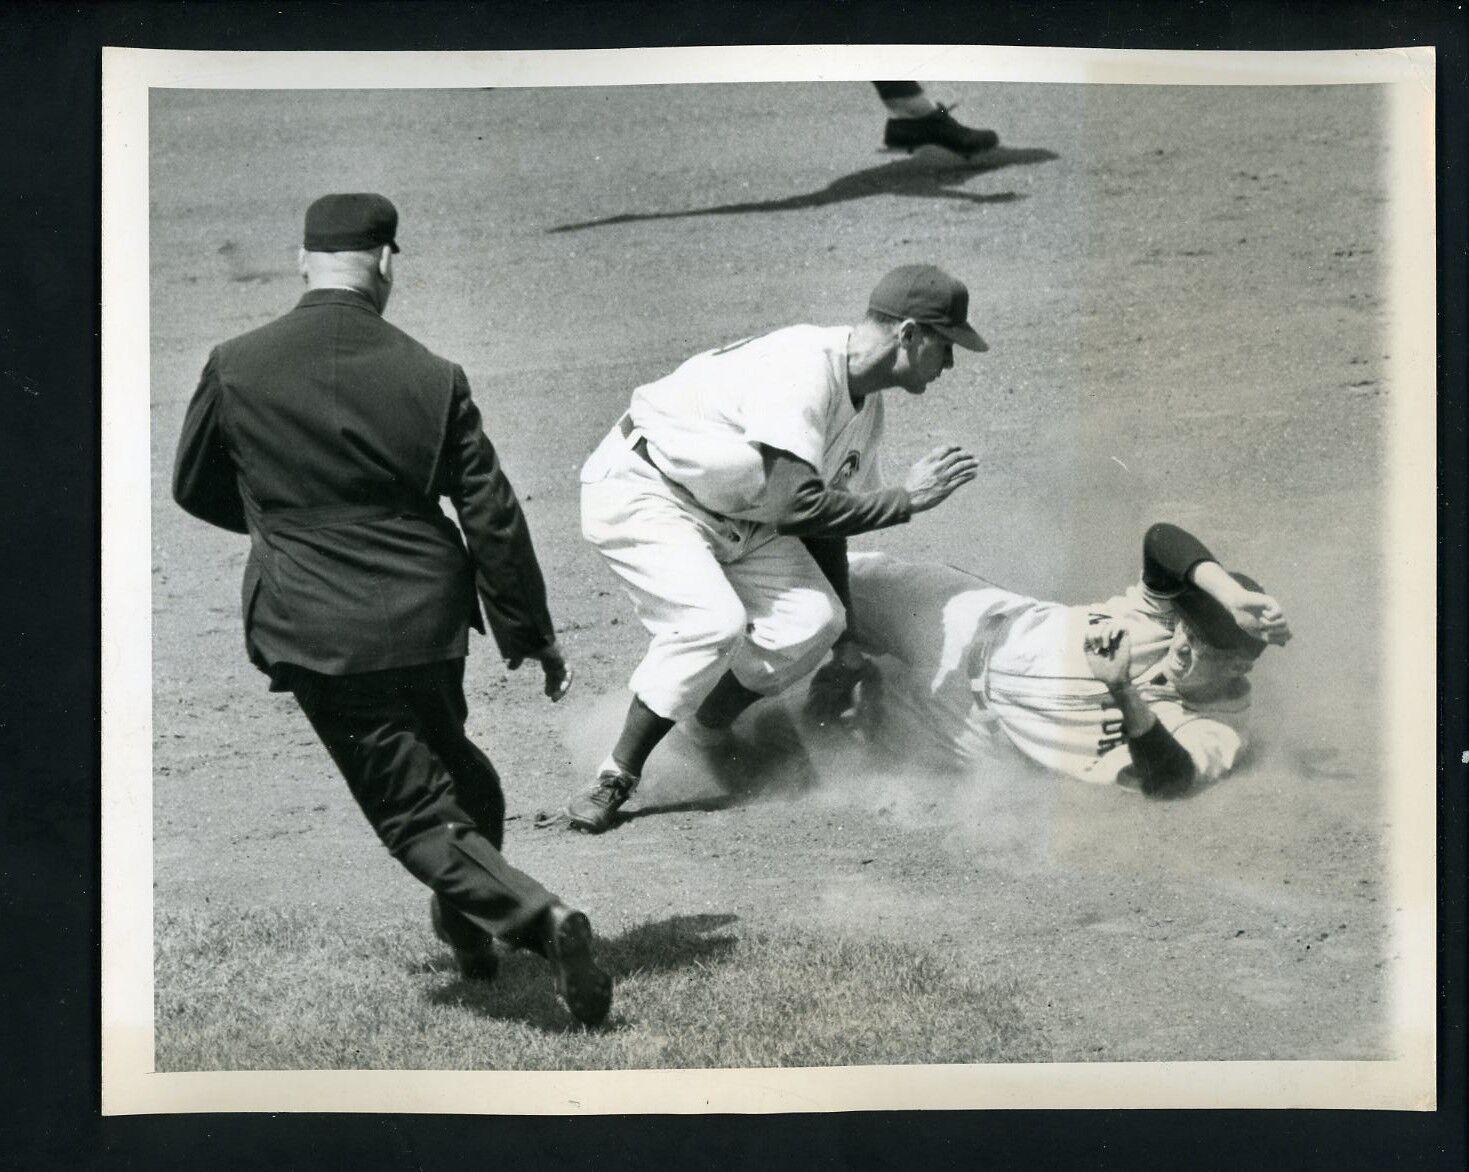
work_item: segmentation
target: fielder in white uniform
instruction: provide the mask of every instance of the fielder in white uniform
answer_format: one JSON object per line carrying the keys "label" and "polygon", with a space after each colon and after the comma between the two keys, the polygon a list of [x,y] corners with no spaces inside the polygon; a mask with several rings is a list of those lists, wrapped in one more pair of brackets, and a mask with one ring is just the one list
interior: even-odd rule
{"label": "fielder in white uniform", "polygon": [[1200,781],[1214,781],[1235,766],[1245,746],[1250,687],[1246,676],[1267,644],[1285,644],[1291,632],[1278,603],[1245,575],[1226,573],[1201,542],[1177,526],[1157,524],[1145,535],[1143,579],[1121,594],[1088,606],[1069,606],[1016,594],[947,565],[906,563],[882,554],[854,555],[850,569],[851,592],[864,652],[879,657],[875,666],[832,663],[814,676],[806,712],[821,725],[840,719],[911,760],[917,752],[954,764],[982,765],[1015,748],[1039,764],[1083,781],[1131,785],[1152,796],[1175,796]]}
{"label": "fielder in white uniform", "polygon": [[883,429],[882,391],[895,388],[917,395],[952,364],[954,344],[979,352],[987,347],[967,322],[968,294],[963,284],[931,265],[907,265],[888,273],[873,291],[866,316],[854,327],[792,326],[696,355],[668,376],[634,391],[629,410],[586,462],[581,473],[583,531],[623,582],[652,643],[629,683],[634,695],[622,732],[591,789],[570,801],[565,814],[573,829],[604,831],[637,785],[649,753],[677,721],[707,734],[725,729],[750,703],[783,689],[813,668],[843,633],[846,619],[846,536],[896,524],[937,505],[976,474],[976,460],[955,445],[941,445],[914,465],[904,486],[884,488],[877,455]]}

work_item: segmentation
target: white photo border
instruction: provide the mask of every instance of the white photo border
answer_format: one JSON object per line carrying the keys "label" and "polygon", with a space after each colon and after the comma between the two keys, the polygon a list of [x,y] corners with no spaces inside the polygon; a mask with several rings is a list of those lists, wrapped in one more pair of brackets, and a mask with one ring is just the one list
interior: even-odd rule
{"label": "white photo border", "polygon": [[[1436,853],[1436,672],[1437,593],[1436,472],[1436,395],[1434,146],[1435,54],[1432,48],[1313,52],[1216,52],[912,45],[733,47],[515,52],[211,52],[104,48],[102,151],[102,1113],[353,1111],[538,1115],[1072,1108],[1284,1108],[1434,1110],[1436,1103]],[[149,365],[149,89],[441,88],[865,80],[876,75],[955,80],[1174,85],[1383,85],[1389,88],[1390,384],[1394,389],[1387,441],[1389,484],[1384,516],[1388,609],[1383,618],[1385,715],[1393,905],[1398,914],[1392,1017],[1396,1059],[1374,1062],[1095,1063],[674,1071],[540,1072],[330,1071],[159,1073],[154,1061]]]}

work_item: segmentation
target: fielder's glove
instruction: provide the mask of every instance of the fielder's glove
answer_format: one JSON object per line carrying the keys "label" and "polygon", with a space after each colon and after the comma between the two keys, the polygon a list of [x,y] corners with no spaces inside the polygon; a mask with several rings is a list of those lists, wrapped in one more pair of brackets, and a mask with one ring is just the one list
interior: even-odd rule
{"label": "fielder's glove", "polygon": [[881,688],[881,673],[875,663],[849,645],[844,645],[835,651],[832,659],[812,676],[802,717],[809,724],[819,728],[838,728],[853,732],[866,728],[878,714]]}

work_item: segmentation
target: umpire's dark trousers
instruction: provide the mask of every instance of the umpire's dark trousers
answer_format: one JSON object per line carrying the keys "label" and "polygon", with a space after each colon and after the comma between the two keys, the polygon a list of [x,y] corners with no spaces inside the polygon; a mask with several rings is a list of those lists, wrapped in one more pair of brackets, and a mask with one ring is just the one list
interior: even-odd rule
{"label": "umpire's dark trousers", "polygon": [[281,671],[279,682],[292,693],[346,780],[358,804],[386,847],[414,876],[437,892],[452,935],[462,935],[466,922],[482,932],[534,947],[537,933],[524,931],[556,898],[532,878],[508,864],[501,854],[505,805],[499,778],[489,759],[465,736],[464,659],[344,676],[328,676],[293,667]]}

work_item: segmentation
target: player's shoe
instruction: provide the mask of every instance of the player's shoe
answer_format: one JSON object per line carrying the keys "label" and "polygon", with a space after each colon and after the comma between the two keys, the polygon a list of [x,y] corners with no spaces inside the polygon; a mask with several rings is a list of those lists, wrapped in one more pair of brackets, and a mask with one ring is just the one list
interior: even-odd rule
{"label": "player's shoe", "polygon": [[605,769],[600,773],[594,786],[568,803],[565,812],[570,828],[588,833],[601,833],[614,825],[617,813],[636,789],[640,779],[619,769]]}
{"label": "player's shoe", "polygon": [[585,914],[558,903],[547,909],[543,951],[554,968],[556,991],[576,1019],[589,1027],[598,1025],[605,1019],[610,1009],[613,985],[610,976],[597,965],[592,954],[592,930]]}
{"label": "player's shoe", "polygon": [[493,980],[498,971],[499,962],[493,946],[493,939],[451,911],[447,915],[436,893],[430,899],[431,922],[435,936],[452,949],[462,976],[467,979],[488,981]]}
{"label": "player's shoe", "polygon": [[936,102],[936,111],[920,117],[887,119],[884,133],[884,147],[911,150],[927,145],[937,145],[966,156],[992,149],[998,145],[998,136],[993,130],[968,127],[954,119],[945,105]]}

